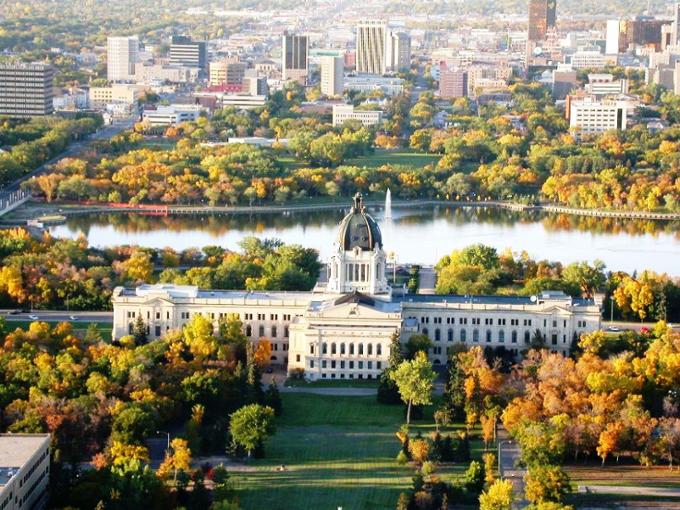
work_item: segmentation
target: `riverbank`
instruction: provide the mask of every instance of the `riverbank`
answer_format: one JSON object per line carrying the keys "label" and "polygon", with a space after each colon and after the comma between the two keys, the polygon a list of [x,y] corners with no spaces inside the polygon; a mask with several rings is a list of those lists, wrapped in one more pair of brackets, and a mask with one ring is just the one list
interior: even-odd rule
{"label": "riverbank", "polygon": [[[175,205],[153,204],[138,204],[56,203],[46,204],[33,201],[21,207],[3,219],[3,223],[13,225],[22,225],[29,221],[40,222],[41,218],[50,217],[51,221],[56,217],[64,217],[102,213],[131,213],[162,216],[175,215],[244,214],[304,212],[346,209],[349,201],[344,197],[336,201],[324,201],[310,200],[310,203],[299,203],[241,206]],[[608,218],[653,220],[658,221],[680,221],[680,213],[642,211],[583,209],[551,204],[540,204],[530,205],[507,201],[450,201],[431,199],[415,200],[392,200],[392,207],[411,208],[441,206],[457,208],[495,208],[523,212],[535,211],[566,215]],[[368,208],[384,208],[384,201],[368,199],[364,202]]]}

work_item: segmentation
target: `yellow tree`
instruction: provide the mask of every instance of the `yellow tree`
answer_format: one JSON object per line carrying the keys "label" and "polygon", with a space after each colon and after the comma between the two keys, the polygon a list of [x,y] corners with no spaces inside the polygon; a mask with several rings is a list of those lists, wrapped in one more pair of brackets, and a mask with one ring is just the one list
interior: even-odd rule
{"label": "yellow tree", "polygon": [[170,450],[166,452],[165,458],[159,467],[157,472],[159,477],[166,479],[173,473],[173,483],[176,482],[178,471],[187,472],[190,470],[191,456],[191,450],[189,449],[187,439],[176,438],[171,441],[171,446]]}
{"label": "yellow tree", "polygon": [[270,363],[270,359],[272,350],[272,346],[270,341],[265,338],[260,338],[257,344],[255,352],[255,362],[260,368],[264,368]]}
{"label": "yellow tree", "polygon": [[512,484],[510,480],[496,480],[492,486],[486,491],[481,494],[479,498],[480,506],[480,510],[511,510],[514,499],[513,488]]}
{"label": "yellow tree", "polygon": [[600,434],[598,442],[597,451],[598,456],[602,459],[602,465],[604,465],[608,455],[617,449],[624,427],[623,423],[617,422],[610,422]]}

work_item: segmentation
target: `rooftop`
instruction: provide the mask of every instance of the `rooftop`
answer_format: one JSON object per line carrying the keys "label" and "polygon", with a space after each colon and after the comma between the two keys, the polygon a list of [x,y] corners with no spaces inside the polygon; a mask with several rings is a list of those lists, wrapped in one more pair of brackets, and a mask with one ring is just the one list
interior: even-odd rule
{"label": "rooftop", "polygon": [[28,462],[38,449],[42,447],[46,440],[49,442],[50,434],[0,434],[0,487],[6,485],[12,477],[17,473],[20,468]]}

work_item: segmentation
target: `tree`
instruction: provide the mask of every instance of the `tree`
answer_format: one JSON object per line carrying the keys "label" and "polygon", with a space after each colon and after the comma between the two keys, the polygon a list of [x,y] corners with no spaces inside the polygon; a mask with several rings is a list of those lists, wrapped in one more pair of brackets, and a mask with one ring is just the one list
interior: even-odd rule
{"label": "tree", "polygon": [[428,460],[430,451],[430,446],[428,442],[424,439],[416,439],[409,442],[409,446],[408,446],[411,457],[415,462],[422,465],[426,461]]}
{"label": "tree", "polygon": [[436,376],[429,362],[425,353],[421,351],[416,354],[414,359],[403,361],[395,371],[390,375],[397,385],[403,402],[407,404],[407,424],[410,424],[410,420],[411,408],[413,404],[420,405],[430,404],[433,385]]}
{"label": "tree", "polygon": [[180,471],[188,473],[190,469],[191,457],[191,451],[189,448],[187,439],[176,438],[171,441],[170,450],[166,452],[165,458],[159,467],[157,473],[162,478],[167,478],[172,471],[173,475],[173,482],[176,482],[178,473]]}
{"label": "tree", "polygon": [[511,510],[514,498],[512,482],[509,480],[496,480],[489,488],[487,491],[482,493],[479,498],[480,506],[480,510]]}
{"label": "tree", "polygon": [[579,289],[582,296],[588,298],[592,298],[595,292],[603,286],[606,279],[604,273],[605,264],[597,259],[592,266],[585,262],[572,263],[565,267],[562,273],[562,280],[568,285],[572,285]]}
{"label": "tree", "polygon": [[407,355],[406,355],[408,359],[414,359],[418,352],[423,352],[427,354],[428,350],[432,347],[432,342],[427,335],[421,334],[412,334],[406,344]]}
{"label": "tree", "polygon": [[525,477],[525,495],[527,500],[533,503],[539,503],[548,501],[559,502],[571,491],[570,480],[568,475],[564,472],[560,466],[542,465],[536,465],[530,467]]}
{"label": "tree", "polygon": [[483,455],[485,477],[485,481],[487,486],[491,486],[496,479],[497,463],[495,454],[490,452]]}
{"label": "tree", "polygon": [[274,410],[270,407],[257,404],[250,404],[242,407],[230,415],[230,432],[234,443],[247,451],[248,457],[250,457],[254,449],[263,445],[264,441],[275,432],[275,426],[274,419],[275,415]]}
{"label": "tree", "polygon": [[142,444],[144,440],[152,434],[155,429],[155,421],[153,416],[141,406],[137,404],[131,404],[116,415],[112,424],[111,438],[125,444]]}
{"label": "tree", "polygon": [[148,339],[147,330],[147,326],[140,313],[137,318],[135,322],[133,327],[133,331],[132,335],[134,339],[135,345],[142,345],[147,343]]}

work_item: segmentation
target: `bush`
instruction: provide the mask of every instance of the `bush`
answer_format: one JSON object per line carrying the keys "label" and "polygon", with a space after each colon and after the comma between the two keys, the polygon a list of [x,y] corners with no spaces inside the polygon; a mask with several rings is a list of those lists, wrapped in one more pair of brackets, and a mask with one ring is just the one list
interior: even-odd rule
{"label": "bush", "polygon": [[401,465],[405,465],[408,461],[409,460],[407,455],[403,450],[400,450],[396,457],[396,459],[397,463]]}
{"label": "bush", "polygon": [[291,380],[305,380],[305,372],[303,368],[294,368],[289,371],[288,378]]}

